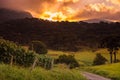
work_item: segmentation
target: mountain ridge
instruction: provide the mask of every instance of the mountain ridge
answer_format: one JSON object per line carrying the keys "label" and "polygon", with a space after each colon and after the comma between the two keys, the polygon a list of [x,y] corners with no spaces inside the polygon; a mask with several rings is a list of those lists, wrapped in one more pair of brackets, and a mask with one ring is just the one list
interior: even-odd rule
{"label": "mountain ridge", "polygon": [[32,18],[32,16],[29,12],[23,11],[15,10],[4,8],[0,8],[0,22],[3,22],[11,20],[19,19],[28,18]]}

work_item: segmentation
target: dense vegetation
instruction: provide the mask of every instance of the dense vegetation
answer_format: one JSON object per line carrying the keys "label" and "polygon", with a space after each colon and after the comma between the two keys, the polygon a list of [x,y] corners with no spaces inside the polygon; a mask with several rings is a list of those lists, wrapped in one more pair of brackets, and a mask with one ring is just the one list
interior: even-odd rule
{"label": "dense vegetation", "polygon": [[10,64],[13,65],[17,65],[26,67],[30,67],[34,68],[36,65],[39,66],[43,67],[47,69],[51,69],[52,67],[53,59],[51,57],[44,55],[40,55],[36,53],[33,51],[27,50],[21,47],[21,46],[14,43],[10,41],[2,39],[0,39],[0,63]]}
{"label": "dense vegetation", "polygon": [[35,40],[39,40],[46,44],[47,45],[49,49],[59,50],[76,51],[80,50],[84,48],[97,48],[98,45],[101,39],[105,38],[107,36],[119,36],[120,34],[120,23],[108,23],[102,22],[98,23],[94,23],[76,22],[53,22],[36,19],[34,18],[30,19],[26,18],[26,19],[13,20],[0,24],[0,36],[1,36],[6,39],[17,42],[21,44],[28,45],[31,41]]}
{"label": "dense vegetation", "polygon": [[7,40],[1,39],[0,40],[0,62],[9,64],[13,65],[11,64],[16,64],[21,65],[28,66],[32,65],[33,61],[34,61],[35,53],[31,51],[27,51],[20,46],[19,46],[14,43]]}
{"label": "dense vegetation", "polygon": [[120,63],[115,63],[117,64],[111,64],[99,66],[91,67],[87,68],[86,70],[100,75],[111,78],[113,80],[120,80],[120,70],[119,66],[120,68]]}

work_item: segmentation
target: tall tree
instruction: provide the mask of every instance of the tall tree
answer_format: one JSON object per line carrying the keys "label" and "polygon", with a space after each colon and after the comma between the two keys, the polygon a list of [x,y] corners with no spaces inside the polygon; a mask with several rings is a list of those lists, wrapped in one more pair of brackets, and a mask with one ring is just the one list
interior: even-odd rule
{"label": "tall tree", "polygon": [[110,62],[113,63],[113,54],[114,56],[114,62],[118,61],[117,60],[117,56],[116,58],[117,54],[116,56],[118,49],[119,51],[120,43],[120,36],[109,36],[111,37],[107,37],[101,40],[101,47],[103,48],[107,48],[108,52],[109,50],[110,58]]}

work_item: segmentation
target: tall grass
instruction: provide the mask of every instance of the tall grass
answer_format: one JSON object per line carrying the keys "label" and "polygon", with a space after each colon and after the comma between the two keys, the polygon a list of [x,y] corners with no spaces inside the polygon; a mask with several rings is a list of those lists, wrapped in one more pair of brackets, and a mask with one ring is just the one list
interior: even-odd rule
{"label": "tall grass", "polygon": [[34,71],[29,71],[31,70],[27,68],[23,68],[15,66],[11,66],[3,64],[0,64],[0,80],[87,80],[82,76],[81,76],[80,72],[76,70],[71,70],[62,68],[60,69],[61,68],[56,68],[52,70],[46,70],[38,67],[33,70]]}

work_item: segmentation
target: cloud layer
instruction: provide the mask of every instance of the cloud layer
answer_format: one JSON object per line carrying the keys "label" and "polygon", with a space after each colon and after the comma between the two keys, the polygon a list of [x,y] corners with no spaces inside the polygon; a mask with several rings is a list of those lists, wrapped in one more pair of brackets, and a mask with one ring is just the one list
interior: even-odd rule
{"label": "cloud layer", "polygon": [[96,3],[98,4],[92,4],[86,5],[84,9],[81,10],[72,18],[76,19],[74,18],[83,19],[105,19],[109,20],[118,21],[120,20],[120,16],[119,12],[120,14],[119,10],[112,6],[107,6],[103,3],[99,4],[101,3]]}
{"label": "cloud layer", "polygon": [[[120,9],[114,5],[120,6],[118,5],[120,5],[120,0],[103,0],[103,2],[100,1],[102,0],[96,0],[98,1],[94,0],[89,1],[87,0],[0,0],[0,7],[10,8],[23,10],[28,11],[34,16],[39,18],[51,20],[57,20],[61,21],[66,20],[73,21],[84,20],[91,19],[95,19],[99,18],[100,19],[104,19],[116,21],[120,21]],[[112,5],[107,5],[110,3],[112,3]]]}

